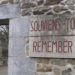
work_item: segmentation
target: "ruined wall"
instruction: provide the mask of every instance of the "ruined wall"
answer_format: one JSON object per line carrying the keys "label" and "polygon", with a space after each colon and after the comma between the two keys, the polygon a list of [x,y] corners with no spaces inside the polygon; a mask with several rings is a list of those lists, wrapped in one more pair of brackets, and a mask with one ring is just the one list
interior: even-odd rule
{"label": "ruined wall", "polygon": [[[32,15],[49,15],[60,14],[64,15],[66,13],[70,14],[75,13],[75,0],[0,0],[0,3],[1,7],[0,5],[0,10],[6,9],[5,6],[6,7],[10,9],[6,12],[13,13],[9,11],[11,11],[11,8],[9,7],[13,7],[14,4],[14,8],[12,8],[14,14],[12,14],[10,15],[8,13],[4,13],[4,14],[8,14],[8,15],[6,15],[7,16],[2,18],[11,18],[10,21],[10,26],[9,35],[10,33],[9,38],[10,38],[9,41],[9,64],[8,62],[9,66],[9,73],[7,74],[12,75],[74,75],[75,73],[75,60],[73,59],[58,59],[42,58],[29,58],[28,56],[28,52],[29,48],[28,46],[29,42],[28,37],[27,38],[29,32],[28,31],[29,17]],[[3,7],[5,8],[1,9]],[[4,15],[3,15],[2,13],[3,17]]]}

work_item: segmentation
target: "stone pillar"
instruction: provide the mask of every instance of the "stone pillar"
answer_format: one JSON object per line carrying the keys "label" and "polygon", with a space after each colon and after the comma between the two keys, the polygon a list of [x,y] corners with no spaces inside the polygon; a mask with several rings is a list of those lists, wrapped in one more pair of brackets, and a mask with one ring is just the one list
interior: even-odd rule
{"label": "stone pillar", "polygon": [[10,19],[9,32],[9,54],[8,69],[8,75],[35,75],[35,59],[30,58],[26,57],[25,53],[25,49],[26,43],[25,42],[28,37],[27,38],[29,31],[28,33],[29,27],[29,19],[28,21],[29,17],[26,17],[22,18]]}

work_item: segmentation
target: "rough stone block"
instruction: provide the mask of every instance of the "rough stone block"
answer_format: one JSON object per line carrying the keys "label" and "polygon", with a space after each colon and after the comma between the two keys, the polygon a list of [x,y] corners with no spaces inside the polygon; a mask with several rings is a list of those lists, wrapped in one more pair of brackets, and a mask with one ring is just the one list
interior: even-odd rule
{"label": "rough stone block", "polygon": [[9,38],[9,56],[15,56],[13,57],[17,56],[18,57],[25,56],[25,46],[24,41],[25,43],[24,38]]}
{"label": "rough stone block", "polygon": [[9,0],[9,3],[14,4],[20,3],[19,2],[19,0]]}
{"label": "rough stone block", "polygon": [[44,2],[44,0],[38,0],[37,3],[38,5],[42,5]]}
{"label": "rough stone block", "polygon": [[56,6],[54,9],[54,11],[58,13],[64,11],[69,10],[63,6]]}
{"label": "rough stone block", "polygon": [[35,7],[37,5],[33,3],[22,3],[21,9],[22,8],[26,8]]}
{"label": "rough stone block", "polygon": [[74,10],[75,10],[75,6],[71,5],[69,5],[69,9]]}
{"label": "rough stone block", "polygon": [[46,0],[45,6],[46,5],[52,5],[60,3],[62,0]]}
{"label": "rough stone block", "polygon": [[10,21],[10,25],[9,28],[10,26],[9,32],[9,36],[14,37],[25,37],[29,35],[29,17],[25,17],[23,18],[15,19],[11,19]]}
{"label": "rough stone block", "polygon": [[8,4],[9,0],[0,0],[0,5],[4,4]]}
{"label": "rough stone block", "polygon": [[43,59],[45,58],[41,59],[39,58],[38,60],[37,58],[37,62],[36,69],[37,67],[37,72],[52,72],[52,65],[50,63],[50,59]]}
{"label": "rough stone block", "polygon": [[9,3],[13,4],[14,2],[14,0],[9,0]]}
{"label": "rough stone block", "polygon": [[0,19],[10,18],[19,17],[21,14],[19,4],[15,4],[13,5],[6,5],[2,6],[4,5],[0,6]]}
{"label": "rough stone block", "polygon": [[61,66],[65,66],[67,64],[68,60],[69,59],[51,59],[51,64]]}
{"label": "rough stone block", "polygon": [[71,5],[75,4],[75,0],[66,0],[65,4]]}
{"label": "rough stone block", "polygon": [[54,74],[57,75],[62,75],[61,72],[61,68],[58,67],[60,66],[54,66],[53,69]]}
{"label": "rough stone block", "polygon": [[8,75],[35,75],[35,59],[29,58],[23,58],[25,57],[21,58],[15,58],[11,57],[13,58],[9,57],[8,70],[9,70]]}
{"label": "rough stone block", "polygon": [[22,16],[30,16],[31,14],[30,10],[28,9],[24,9],[26,10],[22,10]]}
{"label": "rough stone block", "polygon": [[42,58],[41,60],[40,58],[36,61],[39,63],[49,64],[50,63],[50,59],[46,59]]}
{"label": "rough stone block", "polygon": [[34,15],[39,15],[43,14],[48,11],[52,9],[49,7],[36,7],[33,12]]}

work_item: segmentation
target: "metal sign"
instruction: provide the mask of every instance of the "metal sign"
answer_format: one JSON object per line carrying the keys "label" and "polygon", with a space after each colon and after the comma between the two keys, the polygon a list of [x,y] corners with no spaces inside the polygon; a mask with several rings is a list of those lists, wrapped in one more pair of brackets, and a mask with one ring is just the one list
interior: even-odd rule
{"label": "metal sign", "polygon": [[57,58],[75,58],[75,14],[64,14],[62,15],[45,16],[41,15],[43,16],[31,16],[30,20],[30,24],[29,27],[30,25],[29,34],[29,56],[32,57],[47,57],[52,58],[50,57]]}

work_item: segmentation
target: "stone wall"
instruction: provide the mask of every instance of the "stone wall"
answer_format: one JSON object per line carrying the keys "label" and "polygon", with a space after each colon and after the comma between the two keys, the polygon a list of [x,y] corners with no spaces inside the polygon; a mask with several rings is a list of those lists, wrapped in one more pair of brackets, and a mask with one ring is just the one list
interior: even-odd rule
{"label": "stone wall", "polygon": [[75,60],[73,59],[58,59],[42,58],[29,58],[28,54],[29,46],[28,48],[29,41],[27,36],[29,35],[29,28],[28,23],[29,25],[29,19],[31,15],[52,15],[57,14],[57,15],[61,14],[61,15],[66,13],[70,14],[75,13],[75,0],[0,0],[0,19],[2,19],[9,18],[10,20],[10,24],[9,28],[10,26],[9,33],[9,60],[8,64],[9,68],[8,71],[8,75],[74,75],[75,73]]}
{"label": "stone wall", "polygon": [[22,13],[23,16],[28,15],[47,15],[60,14],[67,12],[70,13],[74,12],[75,8],[75,1],[73,0],[27,0],[29,1],[25,0],[21,0],[20,5]]}
{"label": "stone wall", "polygon": [[1,0],[0,3],[0,5],[5,5],[9,6],[10,5],[19,4],[19,7],[21,11],[21,15],[24,16],[37,15],[49,15],[58,14],[67,13],[65,12],[70,13],[71,13],[75,12],[75,0]]}
{"label": "stone wall", "polygon": [[75,73],[75,60],[73,59],[54,59],[50,58],[52,59],[48,58],[29,58],[29,52],[28,54],[29,48],[29,42],[28,38],[29,32],[29,25],[28,27],[29,23],[29,18],[31,18],[27,16],[25,17],[24,17],[13,19],[10,20],[10,24],[9,35],[9,63],[8,61],[9,70],[8,68],[9,73],[7,74],[12,75],[74,75]]}

